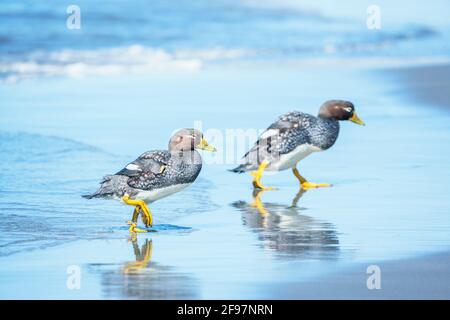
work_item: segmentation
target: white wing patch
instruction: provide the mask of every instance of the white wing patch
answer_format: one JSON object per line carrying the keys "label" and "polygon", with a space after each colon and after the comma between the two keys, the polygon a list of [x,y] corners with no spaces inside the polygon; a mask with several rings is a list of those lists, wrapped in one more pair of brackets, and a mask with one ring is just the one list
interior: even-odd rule
{"label": "white wing patch", "polygon": [[139,166],[135,164],[131,163],[129,164],[125,167],[127,170],[134,171],[141,171]]}

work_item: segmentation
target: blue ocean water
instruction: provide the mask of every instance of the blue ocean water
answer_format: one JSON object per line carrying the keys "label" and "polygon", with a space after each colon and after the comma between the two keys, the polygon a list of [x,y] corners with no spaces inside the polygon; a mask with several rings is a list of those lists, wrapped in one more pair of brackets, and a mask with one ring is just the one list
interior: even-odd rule
{"label": "blue ocean water", "polygon": [[56,0],[41,2],[23,0],[9,3],[1,2],[0,7],[0,77],[11,81],[32,76],[74,76],[94,74],[146,73],[156,70],[171,68],[193,70],[212,63],[241,60],[376,58],[404,60],[421,58],[430,61],[449,57],[450,51],[450,26],[445,14],[450,10],[448,1],[433,1],[429,3],[411,3],[407,1],[379,1],[381,28],[376,30],[366,28],[367,8],[372,4],[367,1],[346,1],[336,4],[330,1],[303,1],[197,0],[155,1],[133,0],[128,1],[104,0],[98,1],[80,0],[75,3],[81,11],[81,30],[71,30],[66,27],[67,4]]}

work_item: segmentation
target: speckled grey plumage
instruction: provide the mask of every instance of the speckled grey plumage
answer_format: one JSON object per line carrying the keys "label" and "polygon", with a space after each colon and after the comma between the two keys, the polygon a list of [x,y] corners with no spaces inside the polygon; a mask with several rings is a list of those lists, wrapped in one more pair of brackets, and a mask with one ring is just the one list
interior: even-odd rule
{"label": "speckled grey plumage", "polygon": [[114,175],[109,175],[104,178],[99,189],[92,195],[84,196],[87,198],[105,198],[116,197],[120,198],[127,194],[133,199],[140,191],[151,191],[179,184],[186,184],[194,182],[201,170],[202,166],[201,156],[196,150],[171,152],[163,150],[153,150],[143,154],[120,171]]}
{"label": "speckled grey plumage", "polygon": [[337,119],[316,117],[302,112],[294,111],[283,115],[266,130],[252,148],[243,157],[244,163],[231,171],[242,172],[257,169],[258,165],[264,161],[273,162],[277,160],[280,155],[291,153],[297,147],[304,144],[309,144],[324,150],[330,148],[335,142],[339,133],[339,123]]}

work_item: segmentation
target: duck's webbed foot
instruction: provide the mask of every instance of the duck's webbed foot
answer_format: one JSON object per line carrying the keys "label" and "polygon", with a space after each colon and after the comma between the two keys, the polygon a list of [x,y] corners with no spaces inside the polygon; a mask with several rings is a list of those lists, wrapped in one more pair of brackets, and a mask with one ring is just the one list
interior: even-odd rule
{"label": "duck's webbed foot", "polygon": [[304,177],[300,175],[299,171],[294,166],[293,171],[294,175],[296,176],[300,183],[302,189],[307,190],[313,188],[327,187],[331,187],[333,185],[326,183],[315,183],[307,181]]}
{"label": "duck's webbed foot", "polygon": [[137,227],[137,224],[131,221],[128,221],[127,224],[130,225],[129,229],[130,233],[147,233],[148,231],[149,230],[142,229]]}
{"label": "duck's webbed foot", "polygon": [[303,183],[302,182],[301,187],[306,190],[308,189],[315,188],[327,187],[331,187],[333,185],[326,183],[315,183],[307,181]]}

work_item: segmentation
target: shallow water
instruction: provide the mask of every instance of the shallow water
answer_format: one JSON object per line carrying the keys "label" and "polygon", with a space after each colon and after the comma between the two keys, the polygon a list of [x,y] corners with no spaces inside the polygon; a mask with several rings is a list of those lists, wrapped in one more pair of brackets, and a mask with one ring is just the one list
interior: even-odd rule
{"label": "shallow water", "polygon": [[[403,102],[406,88],[381,74],[363,70],[317,68],[311,69],[280,68],[262,69],[241,67],[239,79],[232,71],[213,68],[200,73],[142,77],[31,81],[1,87],[0,180],[0,296],[42,298],[262,298],[274,295],[266,290],[273,284],[311,280],[350,265],[417,256],[449,249],[450,235],[448,170],[450,133],[450,113],[430,105]],[[151,205],[157,231],[130,239],[125,222],[131,215],[132,209],[112,201],[82,199],[81,195],[94,190],[103,175],[115,172],[145,150],[166,147],[168,138],[174,129],[201,121],[206,135],[213,136],[211,129],[264,128],[282,112],[295,109],[315,114],[320,103],[328,97],[352,97],[366,128],[343,122],[339,139],[332,149],[309,157],[301,163],[300,172],[311,180],[332,183],[334,187],[299,193],[298,183],[289,171],[263,177],[264,183],[279,189],[260,194],[263,207],[255,208],[249,176],[227,172],[235,163],[224,163],[225,139],[210,140],[220,150],[216,155],[204,154],[204,167],[198,180],[186,190]],[[82,270],[82,290],[68,290],[66,267],[78,264]]]}

